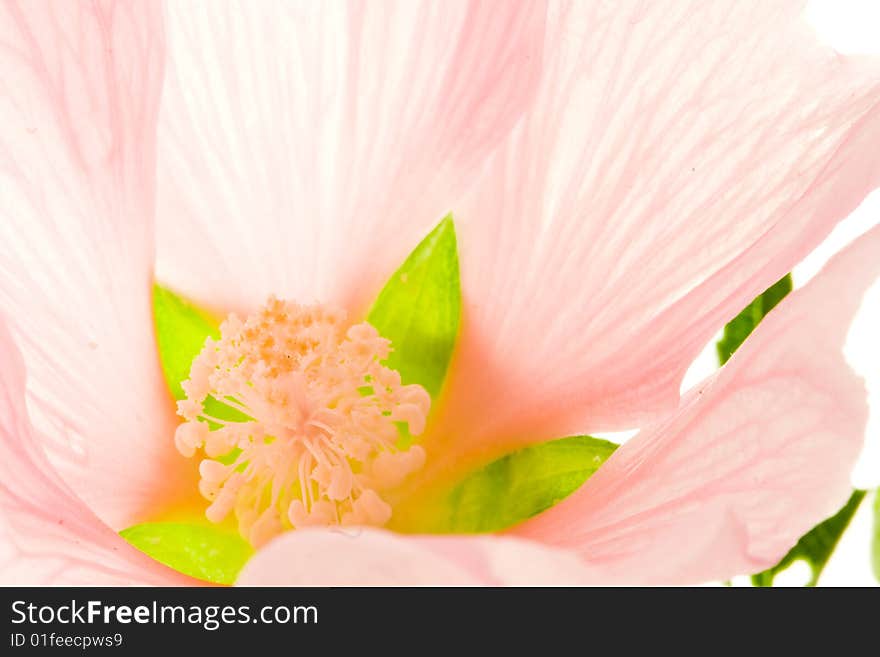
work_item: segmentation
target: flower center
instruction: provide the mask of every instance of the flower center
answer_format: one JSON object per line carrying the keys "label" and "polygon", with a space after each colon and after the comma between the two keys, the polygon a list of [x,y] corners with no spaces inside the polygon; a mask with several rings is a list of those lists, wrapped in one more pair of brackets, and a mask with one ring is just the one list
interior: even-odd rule
{"label": "flower center", "polygon": [[392,346],[368,322],[348,326],[344,312],[322,306],[303,306],[271,297],[265,306],[244,321],[232,314],[222,323],[220,340],[208,339],[201,353],[193,360],[189,379],[181,384],[188,398],[178,403],[178,412],[186,421],[175,431],[176,448],[187,458],[202,450],[207,458],[201,461],[199,491],[211,503],[205,512],[209,520],[219,523],[234,511],[241,534],[256,547],[286,529],[318,525],[383,525],[391,518],[391,508],[380,493],[396,486],[424,464],[425,454],[420,446],[401,447],[398,423],[405,423],[411,435],[422,433],[430,406],[430,395],[419,385],[402,385],[399,373],[382,365]]}

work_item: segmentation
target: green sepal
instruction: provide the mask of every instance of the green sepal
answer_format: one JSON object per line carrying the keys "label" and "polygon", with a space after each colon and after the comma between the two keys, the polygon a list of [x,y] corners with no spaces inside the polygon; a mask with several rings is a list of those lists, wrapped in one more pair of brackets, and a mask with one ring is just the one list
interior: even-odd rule
{"label": "green sepal", "polygon": [[553,506],[582,485],[611,455],[617,447],[614,443],[588,436],[574,436],[542,443],[515,451],[470,474],[444,491],[435,493],[409,531],[440,533],[475,533],[499,531],[508,528]]}
{"label": "green sepal", "polygon": [[219,320],[209,312],[199,308],[170,290],[156,283],[153,289],[153,307],[160,361],[165,379],[174,398],[178,400],[186,399],[180,383],[188,378],[192,361],[201,351],[208,337],[219,338]]}
{"label": "green sepal", "polygon": [[404,384],[418,384],[423,386],[435,400],[439,394],[451,359],[459,329],[461,298],[456,235],[452,216],[448,215],[421,241],[385,285],[368,314],[367,321],[375,327],[383,337],[391,341],[393,350],[386,362],[387,366],[398,371]]}
{"label": "green sepal", "polygon": [[186,575],[213,583],[229,585],[233,584],[240,570],[254,552],[253,548],[238,534],[222,528],[206,524],[170,523],[148,523],[138,524],[121,531],[120,535],[132,545],[156,560]]}

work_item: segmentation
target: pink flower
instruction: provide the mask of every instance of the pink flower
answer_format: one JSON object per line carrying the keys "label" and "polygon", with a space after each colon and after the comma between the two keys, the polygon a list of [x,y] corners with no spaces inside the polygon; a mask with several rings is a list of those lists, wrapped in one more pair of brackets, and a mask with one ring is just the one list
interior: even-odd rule
{"label": "pink flower", "polygon": [[[867,233],[773,311],[723,369],[680,399],[678,386],[689,363],[722,325],[814,248],[880,181],[880,64],[841,56],[819,46],[799,18],[801,2],[626,3],[418,3],[200,4],[4,2],[0,10],[0,65],[5,75],[0,120],[0,575],[2,583],[193,583],[129,547],[115,532],[197,496],[195,466],[175,449],[176,416],[158,362],[149,297],[154,276],[207,307],[249,314],[271,295],[301,303],[341,307],[356,321],[409,251],[450,209],[456,215],[463,296],[462,330],[442,398],[419,443],[427,456],[412,491],[529,444],[578,433],[642,427],[586,484],[566,500],[502,536],[406,536],[377,529],[287,531],[257,552],[238,580],[246,584],[700,582],[772,566],[804,532],[843,503],[866,423],[865,390],[840,356],[846,330],[865,290],[880,273],[880,228]],[[326,480],[335,497],[347,494],[351,483],[341,475]]]}

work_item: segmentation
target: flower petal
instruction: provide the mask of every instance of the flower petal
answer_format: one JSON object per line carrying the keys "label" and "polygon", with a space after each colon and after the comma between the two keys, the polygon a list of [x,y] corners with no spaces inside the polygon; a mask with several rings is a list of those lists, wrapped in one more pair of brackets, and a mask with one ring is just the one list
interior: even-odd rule
{"label": "flower petal", "polygon": [[173,456],[173,407],[160,374],[153,333],[150,296],[153,249],[154,138],[163,56],[160,9],[153,3],[5,1],[0,9],[0,67],[4,77],[0,111],[0,309],[22,351],[28,372],[28,403],[33,421],[53,460],[76,491],[106,521],[119,528],[131,523],[155,489],[175,484],[179,458]]}
{"label": "flower petal", "polygon": [[181,585],[196,582],[163,566],[137,551],[101,522],[65,484],[49,464],[43,451],[42,442],[31,426],[24,403],[25,387],[25,368],[20,354],[14,345],[4,323],[0,320],[0,422],[0,585],[122,585],[126,584]]}
{"label": "flower petal", "polygon": [[246,564],[236,583],[241,586],[395,586],[434,585],[450,586],[503,585],[573,585],[589,582],[589,572],[573,554],[517,539],[485,536],[404,536],[381,530],[353,528],[346,530],[301,530],[285,533],[262,549]]}
{"label": "flower petal", "polygon": [[427,232],[445,215],[488,152],[504,136],[534,93],[543,33],[544,8],[541,2],[401,2],[301,3],[250,2],[172,3],[168,8],[170,61],[160,120],[159,209],[159,278],[203,304],[248,310],[272,294],[305,302],[333,302],[364,310],[390,274]]}
{"label": "flower petal", "polygon": [[513,530],[514,534],[575,550],[592,566],[604,569],[606,582],[690,583],[756,572],[775,564],[804,532],[839,509],[851,492],[849,477],[863,441],[867,419],[864,384],[846,364],[842,351],[849,325],[867,289],[880,275],[880,226],[854,242],[805,287],[792,293],[770,312],[723,369],[688,395],[675,415],[626,442],[584,486],[560,504]]}
{"label": "flower petal", "polygon": [[703,3],[585,2],[554,6],[542,85],[533,108],[476,186],[474,199],[457,212],[464,300],[462,342],[449,390],[450,442],[436,448],[460,464],[463,450],[485,449],[484,459],[526,442],[569,434],[634,428],[676,406],[683,373],[712,335],[753,298],[787,272],[880,182],[880,62],[845,58],[821,47],[797,16],[801,2],[727,1]]}

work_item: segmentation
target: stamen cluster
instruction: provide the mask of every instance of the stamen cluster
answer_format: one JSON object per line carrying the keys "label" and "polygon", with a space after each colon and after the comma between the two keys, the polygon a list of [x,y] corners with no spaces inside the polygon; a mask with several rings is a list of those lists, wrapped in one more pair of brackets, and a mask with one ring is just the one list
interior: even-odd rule
{"label": "stamen cluster", "polygon": [[210,520],[218,523],[234,512],[242,535],[256,547],[286,529],[320,525],[384,525],[391,517],[391,507],[380,494],[397,485],[424,464],[425,454],[420,446],[401,447],[399,423],[405,424],[412,436],[423,432],[431,398],[420,385],[403,385],[397,372],[381,364],[388,356],[392,345],[367,323],[348,325],[343,312],[321,306],[306,306],[271,298],[263,308],[243,321],[232,314],[221,326],[221,338],[209,339],[193,362],[189,379],[181,384],[188,398],[178,403],[178,411],[185,421],[176,431],[175,442],[180,453],[190,458],[200,451],[206,456],[200,465],[200,493],[211,502],[205,513]]}

